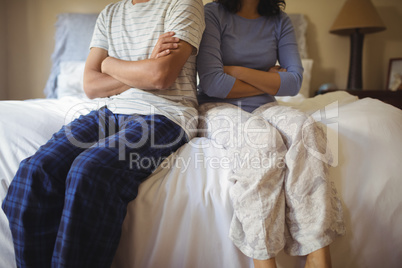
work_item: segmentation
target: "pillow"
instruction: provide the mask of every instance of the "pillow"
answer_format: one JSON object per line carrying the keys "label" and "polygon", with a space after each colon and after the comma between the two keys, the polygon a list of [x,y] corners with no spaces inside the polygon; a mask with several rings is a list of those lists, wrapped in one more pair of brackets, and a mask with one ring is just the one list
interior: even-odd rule
{"label": "pillow", "polygon": [[83,88],[83,77],[85,65],[85,61],[65,61],[60,63],[60,72],[57,78],[57,86],[56,90],[57,98],[60,98],[68,96],[86,97]]}
{"label": "pillow", "polygon": [[297,42],[300,55],[302,59],[308,58],[307,47],[306,37],[307,27],[307,21],[304,15],[302,14],[288,14],[289,17],[293,25]]}
{"label": "pillow", "polygon": [[57,98],[57,81],[60,71],[60,63],[67,61],[85,61],[89,53],[89,47],[98,14],[63,13],[59,15],[55,27],[56,27],[55,40],[55,48],[52,57],[52,66],[50,74],[44,90],[45,96],[48,98]]}
{"label": "pillow", "polygon": [[310,90],[311,74],[313,63],[313,59],[302,59],[302,65],[304,69],[303,75],[303,79],[300,91],[298,92],[301,94],[305,97],[307,98],[310,97]]}

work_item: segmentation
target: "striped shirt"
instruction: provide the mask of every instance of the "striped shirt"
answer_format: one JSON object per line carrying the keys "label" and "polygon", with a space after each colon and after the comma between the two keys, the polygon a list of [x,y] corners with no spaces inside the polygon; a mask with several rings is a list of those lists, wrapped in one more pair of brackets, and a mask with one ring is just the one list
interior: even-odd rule
{"label": "striped shirt", "polygon": [[203,4],[201,0],[151,0],[133,5],[131,0],[124,0],[119,2],[108,5],[99,15],[90,47],[98,47],[108,51],[109,56],[128,61],[137,61],[149,58],[160,35],[166,32],[174,31],[176,37],[191,44],[194,48],[193,54],[188,59],[176,80],[168,90],[143,90],[136,88],[132,88],[118,95],[110,97],[107,101],[107,106],[116,114],[162,114],[182,127],[190,139],[195,135],[197,127],[196,70],[196,57],[205,25]]}

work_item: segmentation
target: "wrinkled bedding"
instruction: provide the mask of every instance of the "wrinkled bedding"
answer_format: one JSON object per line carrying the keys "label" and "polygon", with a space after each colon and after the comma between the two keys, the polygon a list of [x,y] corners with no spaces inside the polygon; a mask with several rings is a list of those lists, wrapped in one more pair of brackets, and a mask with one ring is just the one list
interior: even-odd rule
{"label": "wrinkled bedding", "polygon": [[[402,260],[402,203],[400,196],[402,189],[402,144],[400,140],[402,132],[402,111],[379,101],[367,98],[359,100],[343,91],[310,98],[299,96],[279,99],[279,104],[293,107],[310,114],[313,118],[326,126],[328,144],[334,156],[330,174],[342,201],[346,226],[346,235],[331,244],[333,267],[398,267]],[[227,179],[230,172],[229,165],[225,166],[221,160],[229,156],[223,147],[213,146],[208,138],[199,137],[192,140],[169,157],[140,188],[139,195],[129,206],[119,247],[112,267],[252,267],[252,261],[239,252],[228,237],[229,227],[234,213],[228,192],[232,182]],[[79,115],[101,106],[99,102],[72,97],[66,97],[58,100],[0,101],[0,197],[2,201],[21,160],[31,155],[63,125]],[[8,223],[4,213],[0,210],[0,267],[15,267],[14,255]],[[304,257],[290,257],[282,252],[278,257],[278,267],[302,267]]]}

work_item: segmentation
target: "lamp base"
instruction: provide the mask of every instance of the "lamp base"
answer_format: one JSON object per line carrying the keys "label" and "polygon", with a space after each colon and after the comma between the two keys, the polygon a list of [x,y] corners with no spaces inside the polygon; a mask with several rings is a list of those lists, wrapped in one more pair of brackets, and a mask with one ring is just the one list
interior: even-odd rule
{"label": "lamp base", "polygon": [[351,89],[362,90],[362,57],[364,37],[364,34],[360,33],[358,28],[351,36],[351,47],[350,62],[348,80],[347,88]]}

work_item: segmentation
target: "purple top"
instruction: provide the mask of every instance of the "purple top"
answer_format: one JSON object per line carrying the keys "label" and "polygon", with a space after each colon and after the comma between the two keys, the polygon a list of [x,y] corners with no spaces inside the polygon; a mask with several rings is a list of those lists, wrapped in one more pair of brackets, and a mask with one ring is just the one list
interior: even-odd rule
{"label": "purple top", "polygon": [[260,17],[256,19],[247,19],[229,12],[218,3],[213,2],[205,5],[205,13],[206,27],[201,43],[197,60],[197,66],[200,82],[198,86],[199,93],[198,100],[200,104],[207,102],[225,102],[237,105],[250,112],[262,105],[269,102],[275,101],[275,97],[268,94],[236,99],[225,99],[235,83],[235,78],[224,73],[223,66],[242,66],[259,70],[268,71],[278,60],[281,66],[287,69],[287,72],[280,72],[281,84],[276,96],[294,96],[299,92],[302,81],[303,70],[292,23],[287,14],[283,12],[278,16],[270,17]]}

